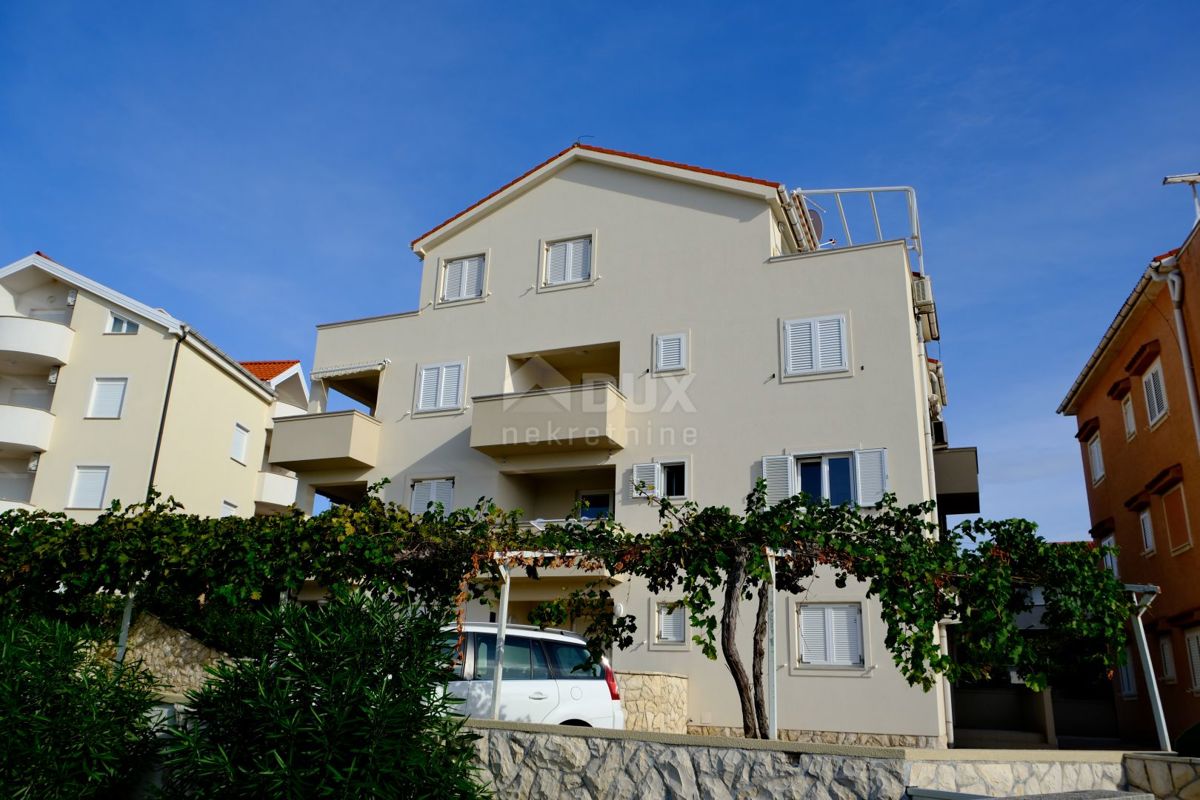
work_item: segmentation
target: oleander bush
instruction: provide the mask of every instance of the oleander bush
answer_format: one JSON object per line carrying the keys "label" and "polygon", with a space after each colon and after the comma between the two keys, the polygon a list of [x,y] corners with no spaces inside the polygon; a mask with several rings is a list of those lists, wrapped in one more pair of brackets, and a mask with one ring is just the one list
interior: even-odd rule
{"label": "oleander bush", "polygon": [[416,604],[352,593],[323,606],[290,605],[263,613],[269,635],[257,655],[214,667],[212,680],[188,697],[191,708],[164,751],[165,796],[175,798],[473,798],[485,795],[473,768],[474,736],[464,731],[446,691],[451,656],[442,629],[453,617]]}
{"label": "oleander bush", "polygon": [[119,667],[97,655],[98,632],[36,615],[0,614],[0,779],[0,796],[16,800],[39,798],[126,798],[154,750],[155,734],[148,715],[155,699],[153,679],[135,663]]}

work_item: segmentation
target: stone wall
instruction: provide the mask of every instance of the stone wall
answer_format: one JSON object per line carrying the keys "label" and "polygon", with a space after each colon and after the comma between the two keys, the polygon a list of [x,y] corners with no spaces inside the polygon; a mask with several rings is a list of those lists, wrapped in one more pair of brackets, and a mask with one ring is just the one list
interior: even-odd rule
{"label": "stone wall", "polygon": [[[781,729],[777,732],[781,741],[811,744],[843,745],[875,747],[937,749],[946,748],[945,737],[898,734],[867,733]],[[706,736],[728,738],[743,738],[742,727],[687,724],[686,733],[696,736]]]}
{"label": "stone wall", "polygon": [[1158,800],[1195,800],[1200,797],[1200,759],[1161,755],[1131,753],[1126,756],[1125,764],[1129,789],[1152,792]]}
{"label": "stone wall", "polygon": [[688,732],[687,701],[688,681],[685,675],[656,672],[631,672],[624,671],[616,673],[626,719],[626,730],[683,734]]}
{"label": "stone wall", "polygon": [[772,798],[804,798],[848,800],[901,800],[909,786],[998,796],[1084,790],[1116,790],[1124,783],[1120,752],[1016,751],[956,751],[804,744],[503,723],[473,720],[468,726],[481,737],[477,744],[482,771],[499,800],[571,797],[585,800],[639,798],[707,798],[749,800]]}
{"label": "stone wall", "polygon": [[[127,661],[139,660],[162,684],[165,693],[182,694],[201,687],[208,677],[205,668],[227,658],[226,654],[206,646],[184,632],[165,624],[152,614],[142,612],[130,627],[126,657]],[[116,653],[113,646],[110,656]]]}

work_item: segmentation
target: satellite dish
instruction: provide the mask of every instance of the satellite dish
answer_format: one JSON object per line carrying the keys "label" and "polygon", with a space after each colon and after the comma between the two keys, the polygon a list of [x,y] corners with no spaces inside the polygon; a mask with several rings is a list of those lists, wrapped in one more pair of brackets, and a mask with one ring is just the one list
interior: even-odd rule
{"label": "satellite dish", "polygon": [[823,234],[823,219],[818,209],[809,203],[806,207],[807,213],[811,221],[814,232],[814,237],[816,241],[820,242]]}

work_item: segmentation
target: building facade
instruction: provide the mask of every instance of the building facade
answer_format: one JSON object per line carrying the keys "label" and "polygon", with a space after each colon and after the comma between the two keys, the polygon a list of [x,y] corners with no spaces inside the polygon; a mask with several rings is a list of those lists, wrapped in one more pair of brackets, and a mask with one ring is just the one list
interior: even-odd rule
{"label": "building facade", "polygon": [[0,269],[0,510],[32,507],[64,512],[81,521],[93,521],[114,499],[126,504],[145,501],[150,485],[181,502],[188,512],[209,516],[273,513],[295,502],[295,475],[265,462],[274,417],[305,412],[308,390],[298,362],[251,362],[249,368],[237,363],[181,321],[101,285],[38,253]]}
{"label": "building facade", "polygon": [[1200,324],[1200,223],[1178,249],[1152,259],[1058,410],[1077,419],[1094,541],[1120,548],[1108,564],[1125,583],[1158,585],[1161,591],[1144,617],[1154,674],[1145,673],[1131,639],[1127,664],[1114,679],[1120,725],[1125,737],[1153,740],[1154,726],[1147,697],[1147,680],[1158,685],[1172,738],[1200,721],[1200,561],[1190,520],[1200,520],[1200,415],[1197,405],[1195,352],[1191,348]]}
{"label": "building facade", "polygon": [[[610,514],[631,530],[657,530],[657,510],[633,488],[641,482],[664,496],[739,509],[758,477],[766,478],[772,500],[802,490],[841,502],[873,503],[887,490],[908,503],[938,498],[938,463],[947,464],[947,504],[968,512],[976,497],[973,450],[944,450],[942,365],[926,360],[923,341],[937,326],[928,287],[905,238],[823,250],[809,208],[781,185],[577,144],[412,242],[423,269],[418,311],[319,325],[313,369],[313,414],[277,421],[269,461],[298,473],[300,505],[310,508],[315,495],[346,501],[386,477],[385,497],[421,510],[437,500],[454,509],[488,498],[536,523],[565,517],[582,501],[585,515]],[[804,596],[780,598],[780,729],[791,738],[925,745],[946,745],[949,724],[944,686],[927,693],[907,685],[892,664],[875,600],[854,585],[839,590],[823,575]],[[637,618],[640,642],[612,656],[617,671],[686,675],[689,730],[716,732],[742,730],[736,694],[723,662],[707,660],[692,642],[685,615],[637,581],[614,576],[613,600]],[[590,578],[559,574],[513,583],[511,617],[521,623],[532,606]],[[752,625],[741,626],[745,654]],[[487,620],[487,608],[472,607],[470,613]]]}

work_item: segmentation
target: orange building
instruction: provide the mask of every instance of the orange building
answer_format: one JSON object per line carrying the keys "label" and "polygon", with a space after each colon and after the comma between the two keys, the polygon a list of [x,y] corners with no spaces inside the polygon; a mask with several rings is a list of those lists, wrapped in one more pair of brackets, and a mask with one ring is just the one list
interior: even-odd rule
{"label": "orange building", "polygon": [[1109,563],[1124,583],[1157,584],[1162,591],[1144,617],[1154,676],[1145,676],[1132,637],[1129,644],[1129,664],[1114,677],[1119,722],[1123,736],[1153,741],[1154,727],[1145,681],[1156,680],[1172,739],[1200,721],[1200,546],[1200,431],[1196,378],[1200,320],[1200,220],[1180,248],[1152,259],[1057,411],[1076,418],[1087,489],[1093,538],[1097,543],[1117,545],[1120,554]]}

